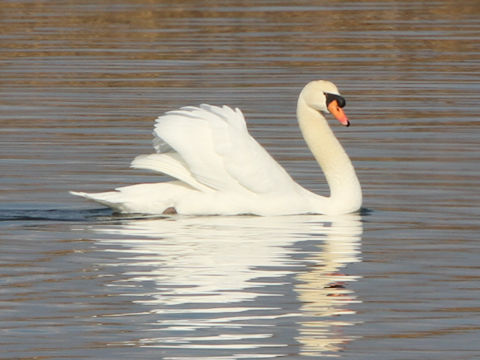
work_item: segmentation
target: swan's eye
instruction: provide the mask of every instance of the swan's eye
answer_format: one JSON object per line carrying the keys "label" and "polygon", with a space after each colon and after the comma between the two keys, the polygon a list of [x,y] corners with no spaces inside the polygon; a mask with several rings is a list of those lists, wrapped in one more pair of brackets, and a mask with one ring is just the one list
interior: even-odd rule
{"label": "swan's eye", "polygon": [[327,107],[333,100],[336,100],[339,107],[342,108],[346,105],[346,101],[345,100],[342,96],[334,94],[328,93],[324,93],[326,98],[326,103]]}

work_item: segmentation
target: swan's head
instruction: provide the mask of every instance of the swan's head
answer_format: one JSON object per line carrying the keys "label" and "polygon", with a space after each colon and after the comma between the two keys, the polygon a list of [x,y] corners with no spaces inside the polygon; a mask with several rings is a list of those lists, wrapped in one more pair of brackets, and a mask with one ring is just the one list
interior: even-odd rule
{"label": "swan's head", "polygon": [[342,125],[347,126],[351,125],[343,109],[346,103],[344,98],[340,95],[336,86],[331,82],[323,80],[317,80],[309,83],[305,86],[300,95],[300,96],[306,103],[310,107],[318,111],[326,113],[331,113]]}

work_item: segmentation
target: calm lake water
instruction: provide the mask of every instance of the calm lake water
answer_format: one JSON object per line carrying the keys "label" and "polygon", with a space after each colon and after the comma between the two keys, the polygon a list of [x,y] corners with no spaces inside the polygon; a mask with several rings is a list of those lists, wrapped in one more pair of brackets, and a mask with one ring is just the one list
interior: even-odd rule
{"label": "calm lake water", "polygon": [[[0,359],[343,359],[356,360],[385,359],[480,360],[480,165],[480,3],[476,1],[379,1],[193,0],[51,1],[5,0],[0,21]],[[322,174],[303,142],[295,120],[296,99],[302,86],[312,79],[334,80],[347,99],[346,111],[353,123],[349,129],[330,122],[355,164],[364,192],[364,210],[359,214],[331,218],[323,216],[255,217],[193,217],[145,218],[112,215],[109,210],[69,195],[67,191],[102,191],[129,184],[162,180],[160,176],[128,168],[135,155],[152,152],[151,133],[154,118],[166,110],[203,103],[238,105],[244,112],[251,132],[302,185],[319,193],[327,193]]]}

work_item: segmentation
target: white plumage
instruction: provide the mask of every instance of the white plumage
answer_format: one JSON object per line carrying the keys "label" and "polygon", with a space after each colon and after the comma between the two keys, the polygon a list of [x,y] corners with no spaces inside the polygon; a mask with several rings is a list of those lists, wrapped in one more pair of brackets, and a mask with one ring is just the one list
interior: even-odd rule
{"label": "white plumage", "polygon": [[[355,198],[346,201],[351,204],[336,204],[333,196],[329,198],[316,195],[298,185],[288,174],[249,133],[242,112],[238,109],[234,110],[227,106],[220,107],[203,104],[198,107],[185,107],[165,114],[157,118],[154,129],[154,146],[156,153],[148,155],[140,155],[132,161],[131,168],[145,169],[169,175],[177,180],[168,182],[121,187],[109,192],[92,194],[71,192],[111,207],[119,212],[161,214],[166,211],[184,214],[218,214],[225,215],[244,214],[275,215],[309,213],[342,213],[358,210],[361,200],[361,191],[349,159],[327,126],[326,130],[314,125],[310,130],[308,125],[311,120],[327,124],[320,111],[329,112],[324,92],[338,94],[336,87],[329,82],[317,81],[307,85],[300,96],[298,111],[299,122],[308,144],[318,159],[322,151],[332,157],[318,162],[325,170],[332,161],[337,161],[337,170],[332,172],[332,178],[326,173],[330,186],[337,186],[339,168],[344,170],[342,175],[354,182],[344,190],[353,194]],[[305,135],[305,131],[320,131],[317,138]],[[314,104],[303,104],[304,100],[314,96]],[[323,150],[322,139],[324,144],[332,148]],[[345,196],[341,196],[341,201],[345,201]],[[340,179],[342,186],[346,183]]]}

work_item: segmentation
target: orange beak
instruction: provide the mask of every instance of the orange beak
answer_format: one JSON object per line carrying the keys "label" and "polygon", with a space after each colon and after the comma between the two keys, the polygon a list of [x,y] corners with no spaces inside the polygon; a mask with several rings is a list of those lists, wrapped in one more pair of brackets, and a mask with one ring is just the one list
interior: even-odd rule
{"label": "orange beak", "polygon": [[338,106],[337,100],[334,100],[329,103],[328,108],[328,109],[333,116],[343,125],[349,127],[350,123],[347,117],[342,108]]}

